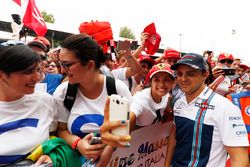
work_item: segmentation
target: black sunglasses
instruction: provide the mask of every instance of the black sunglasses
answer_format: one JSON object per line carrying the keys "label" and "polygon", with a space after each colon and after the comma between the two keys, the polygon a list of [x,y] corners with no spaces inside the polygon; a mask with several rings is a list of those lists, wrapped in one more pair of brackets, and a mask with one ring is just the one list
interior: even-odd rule
{"label": "black sunglasses", "polygon": [[229,59],[225,59],[218,61],[221,63],[226,63],[226,62],[230,64],[234,63],[233,62],[233,60]]}

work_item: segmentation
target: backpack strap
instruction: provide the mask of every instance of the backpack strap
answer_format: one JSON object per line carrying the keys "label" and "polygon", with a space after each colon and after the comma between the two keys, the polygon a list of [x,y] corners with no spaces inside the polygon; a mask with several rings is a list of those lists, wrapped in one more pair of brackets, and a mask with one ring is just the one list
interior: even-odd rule
{"label": "backpack strap", "polygon": [[64,101],[64,105],[70,112],[72,108],[75,100],[78,88],[78,84],[69,84],[68,82],[68,86],[66,94]]}
{"label": "backpack strap", "polygon": [[[70,112],[72,108],[75,100],[78,88],[78,84],[68,84],[68,86],[66,94],[64,101],[64,105]],[[115,79],[111,77],[107,76],[106,77],[106,85],[107,91],[109,96],[113,94],[117,94],[115,83]]]}
{"label": "backpack strap", "polygon": [[106,85],[107,91],[109,96],[113,94],[117,94],[115,80],[114,78],[107,76],[106,77]]}
{"label": "backpack strap", "polygon": [[132,86],[132,77],[129,77],[128,79],[129,85],[129,89],[131,92]]}

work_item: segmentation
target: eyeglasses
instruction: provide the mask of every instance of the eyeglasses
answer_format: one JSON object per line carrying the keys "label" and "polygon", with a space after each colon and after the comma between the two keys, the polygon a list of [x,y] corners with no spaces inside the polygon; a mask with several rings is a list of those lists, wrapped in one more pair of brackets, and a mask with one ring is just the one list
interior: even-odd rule
{"label": "eyeglasses", "polygon": [[218,61],[221,63],[226,63],[227,61],[228,64],[232,64],[233,62],[233,60],[229,59],[225,59]]}
{"label": "eyeglasses", "polygon": [[64,69],[68,71],[71,66],[77,63],[81,62],[80,59],[79,61],[71,62],[72,63],[60,62],[59,60],[59,63]]}

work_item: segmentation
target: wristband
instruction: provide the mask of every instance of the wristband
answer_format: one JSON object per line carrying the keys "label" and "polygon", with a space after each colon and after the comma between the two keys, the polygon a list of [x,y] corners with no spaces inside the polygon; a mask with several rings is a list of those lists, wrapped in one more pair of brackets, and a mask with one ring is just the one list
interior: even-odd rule
{"label": "wristband", "polygon": [[77,139],[73,142],[71,146],[73,150],[74,149],[77,149],[77,145],[81,139],[82,138],[79,138]]}

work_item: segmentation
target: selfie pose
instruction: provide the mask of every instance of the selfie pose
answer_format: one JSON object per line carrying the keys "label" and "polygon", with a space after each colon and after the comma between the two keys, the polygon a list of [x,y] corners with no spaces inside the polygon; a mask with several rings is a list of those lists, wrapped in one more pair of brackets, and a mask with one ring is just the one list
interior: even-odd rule
{"label": "selfie pose", "polygon": [[[126,85],[122,81],[108,77],[100,73],[99,67],[100,69],[101,64],[105,62],[105,57],[99,45],[90,37],[84,34],[80,34],[76,35],[73,35],[65,39],[61,44],[61,49],[59,57],[62,68],[68,76],[68,81],[61,84],[55,91],[54,96],[58,104],[60,111],[67,111],[67,114],[60,114],[59,117],[64,123],[59,123],[59,136],[65,139],[70,146],[74,149],[77,149],[82,157],[82,164],[92,164],[98,166],[105,166],[109,161],[113,152],[113,147],[99,143],[90,145],[91,138],[95,136],[99,136],[100,127],[103,123],[104,116],[104,108],[107,97],[112,94],[117,94],[125,97],[130,100],[132,97]],[[65,105],[65,98],[69,100],[75,99],[67,103],[72,105]],[[68,89],[73,85],[75,93],[73,93]],[[132,113],[130,117],[134,117]],[[95,131],[97,135],[93,134]],[[122,124],[125,124],[124,120]],[[127,138],[128,141],[131,138]],[[67,93],[71,92],[71,94]]]}

